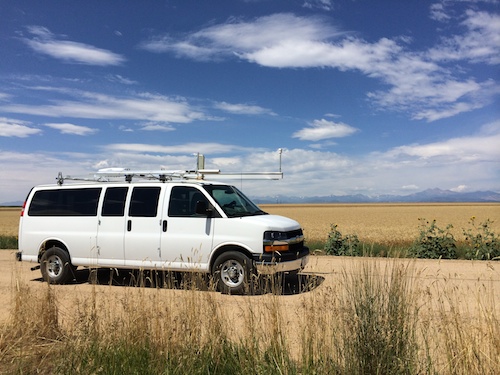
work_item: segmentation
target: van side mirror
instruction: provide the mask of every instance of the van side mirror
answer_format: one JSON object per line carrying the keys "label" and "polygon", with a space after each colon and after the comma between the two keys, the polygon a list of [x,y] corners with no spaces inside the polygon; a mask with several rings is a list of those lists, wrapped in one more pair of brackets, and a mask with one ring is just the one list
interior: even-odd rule
{"label": "van side mirror", "polygon": [[196,214],[203,215],[208,217],[212,216],[213,211],[212,210],[208,208],[208,205],[206,201],[200,201],[202,200],[198,201],[197,200],[195,210]]}

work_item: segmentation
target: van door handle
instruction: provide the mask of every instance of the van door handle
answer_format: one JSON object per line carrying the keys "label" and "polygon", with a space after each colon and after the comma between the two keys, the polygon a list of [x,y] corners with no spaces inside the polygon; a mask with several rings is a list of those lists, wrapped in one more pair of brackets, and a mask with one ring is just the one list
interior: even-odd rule
{"label": "van door handle", "polygon": [[132,227],[132,223],[131,220],[128,220],[127,223],[127,231],[131,231]]}
{"label": "van door handle", "polygon": [[163,232],[166,232],[167,230],[167,220],[163,220],[162,227]]}

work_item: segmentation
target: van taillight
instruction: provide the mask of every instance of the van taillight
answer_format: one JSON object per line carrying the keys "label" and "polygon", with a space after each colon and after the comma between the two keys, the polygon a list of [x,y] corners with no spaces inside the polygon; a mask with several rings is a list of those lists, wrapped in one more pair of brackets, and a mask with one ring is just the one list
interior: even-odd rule
{"label": "van taillight", "polygon": [[26,205],[26,201],[25,201],[22,207],[22,209],[20,215],[21,217],[24,216],[24,213]]}

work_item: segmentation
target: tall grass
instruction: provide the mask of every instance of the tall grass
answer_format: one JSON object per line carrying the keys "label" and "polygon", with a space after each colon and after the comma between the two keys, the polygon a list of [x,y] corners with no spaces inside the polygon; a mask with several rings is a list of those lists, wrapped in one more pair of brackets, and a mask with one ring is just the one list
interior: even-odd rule
{"label": "tall grass", "polygon": [[[424,284],[412,261],[396,259],[384,261],[357,258],[355,262],[346,257],[346,263],[338,273],[337,283],[326,282],[318,286],[313,276],[298,295],[285,295],[278,279],[271,279],[272,292],[254,296],[228,296],[214,292],[207,281],[194,274],[174,284],[151,282],[152,277],[136,284],[154,287],[125,287],[106,285],[90,285],[58,286],[19,281],[15,276],[11,316],[0,328],[0,374],[328,374],[494,374],[500,366],[500,328],[492,284],[480,283],[477,291],[477,306],[463,306],[463,290],[445,280]],[[58,295],[61,288],[74,288],[77,292],[71,301]],[[79,293],[78,288],[91,289],[88,293]]]}
{"label": "tall grass", "polygon": [[422,372],[422,367],[419,362],[417,337],[418,305],[411,278],[406,277],[409,273],[408,265],[391,264],[391,267],[383,270],[374,263],[364,262],[352,273],[343,272],[343,279],[345,283],[345,292],[341,301],[343,312],[342,316],[345,322],[341,328],[340,333],[344,373],[355,374],[414,374]]}

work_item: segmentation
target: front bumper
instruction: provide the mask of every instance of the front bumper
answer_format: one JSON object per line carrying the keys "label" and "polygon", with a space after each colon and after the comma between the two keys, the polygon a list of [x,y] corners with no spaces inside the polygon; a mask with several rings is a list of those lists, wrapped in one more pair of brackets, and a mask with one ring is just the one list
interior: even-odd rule
{"label": "front bumper", "polygon": [[279,252],[259,254],[254,256],[253,259],[255,267],[260,274],[271,274],[283,272],[298,271],[302,270],[308,262],[309,258],[309,248],[304,246],[299,252],[287,252],[279,253]]}

